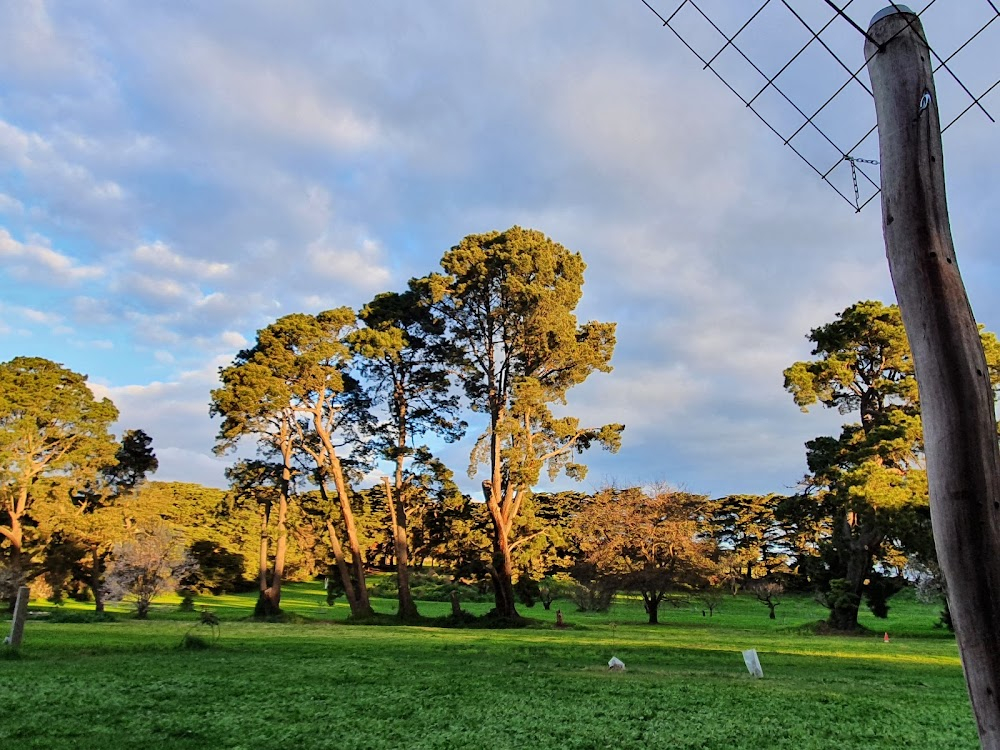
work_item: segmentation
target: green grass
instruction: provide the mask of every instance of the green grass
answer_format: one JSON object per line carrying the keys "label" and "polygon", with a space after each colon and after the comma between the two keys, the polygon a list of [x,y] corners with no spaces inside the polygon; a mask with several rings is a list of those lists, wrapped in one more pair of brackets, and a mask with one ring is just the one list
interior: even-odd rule
{"label": "green grass", "polygon": [[[697,603],[661,610],[661,626],[645,626],[640,602],[625,599],[605,615],[580,614],[567,602],[521,610],[537,623],[515,631],[348,625],[346,605],[326,606],[318,584],[289,585],[281,603],[298,620],[293,624],[251,622],[252,596],[208,597],[197,602],[221,618],[221,639],[206,649],[184,649],[179,646],[198,615],[176,611],[176,600],[163,600],[147,622],[134,621],[121,609],[117,621],[86,624],[29,621],[19,659],[0,659],[0,747],[35,748],[483,748],[644,748],[978,748],[954,640],[933,627],[937,612],[906,597],[896,598],[888,622],[866,616],[863,623],[878,634],[865,637],[817,636],[805,628],[825,612],[808,598],[785,598],[772,622],[765,607],[748,598],[727,599],[714,617],[703,617]],[[744,669],[740,650],[753,647],[759,651],[766,677],[754,681]],[[449,614],[450,604],[423,602],[419,609],[429,617]],[[610,673],[605,665],[613,654],[627,663],[626,673]],[[557,605],[571,627],[560,631],[553,627]],[[393,612],[392,600],[375,600],[378,612]],[[210,642],[212,633],[200,625],[191,632]],[[481,615],[489,604],[465,604],[465,609]]]}

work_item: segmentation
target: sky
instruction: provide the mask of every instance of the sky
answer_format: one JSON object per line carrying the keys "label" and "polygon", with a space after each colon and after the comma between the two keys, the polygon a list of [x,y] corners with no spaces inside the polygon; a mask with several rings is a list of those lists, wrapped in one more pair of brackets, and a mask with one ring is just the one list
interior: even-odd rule
{"label": "sky", "polygon": [[[598,374],[569,393],[568,411],[590,424],[625,423],[622,451],[588,453],[589,475],[579,488],[662,482],[705,494],[789,492],[806,472],[804,441],[836,431],[849,417],[817,408],[803,415],[783,388],[783,369],[811,354],[807,334],[859,299],[893,301],[877,198],[859,213],[830,188],[688,51],[640,0],[368,0],[161,2],[0,2],[0,362],[22,355],[46,357],[87,375],[96,394],[112,398],[122,414],[115,430],[141,428],[150,434],[161,466],[155,478],[225,486],[224,469],[232,459],[215,457],[209,397],[219,371],[267,325],[282,315],[362,304],[436,269],[442,254],[466,235],[517,226],[535,228],[584,257],[588,267],[579,319],[617,321],[618,341],[611,374]],[[944,141],[953,235],[973,309],[985,327],[1000,332],[997,247],[1000,230],[1000,128],[974,109],[946,131]],[[796,103],[808,110],[848,78],[831,56],[813,44],[779,80]],[[776,1],[742,39],[769,76],[792,55],[802,30]],[[923,17],[932,46],[949,54],[990,18],[986,0],[948,0]],[[998,21],[948,64],[978,96],[1000,77]],[[823,130],[847,139],[875,123],[873,102],[853,87],[823,112]],[[839,21],[823,36],[855,70],[863,67],[862,36]],[[700,3],[724,29],[735,30],[756,4],[706,0]],[[674,22],[702,52],[720,44],[688,6]],[[941,114],[961,112],[970,100],[942,70],[937,77]],[[729,49],[717,63],[732,85],[754,87],[753,73]],[[464,442],[441,449],[458,477],[464,477],[475,429]],[[764,96],[757,107],[782,133],[788,114]],[[848,14],[863,27],[884,2],[853,2]],[[824,2],[789,2],[804,13],[831,13]],[[834,174],[853,202],[846,162]],[[648,0],[665,17],[681,0]],[[873,137],[852,156],[878,159]],[[982,102],[1000,116],[1000,88]],[[566,489],[573,483],[542,481],[538,490]]]}

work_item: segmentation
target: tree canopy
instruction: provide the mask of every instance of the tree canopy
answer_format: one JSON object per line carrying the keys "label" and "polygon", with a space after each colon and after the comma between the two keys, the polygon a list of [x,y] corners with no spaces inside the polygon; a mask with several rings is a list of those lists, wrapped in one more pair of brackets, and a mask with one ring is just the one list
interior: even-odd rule
{"label": "tree canopy", "polygon": [[25,552],[25,525],[33,504],[58,484],[69,488],[85,483],[103,468],[115,464],[116,445],[108,429],[119,415],[110,399],[97,399],[86,383],[87,378],[46,359],[35,357],[18,357],[0,365],[0,512],[0,534],[10,543],[15,559]]}

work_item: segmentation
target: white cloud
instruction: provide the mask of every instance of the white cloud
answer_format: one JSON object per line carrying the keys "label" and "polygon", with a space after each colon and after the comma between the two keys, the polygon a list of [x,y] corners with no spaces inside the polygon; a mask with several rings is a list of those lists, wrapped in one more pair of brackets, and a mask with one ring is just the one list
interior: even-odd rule
{"label": "white cloud", "polygon": [[[78,39],[56,27],[44,0],[20,0],[16,2],[0,4],[0,64],[8,74],[18,75],[31,80],[46,81],[69,75],[77,75],[88,72],[89,65],[84,61]],[[85,68],[81,72],[81,62]]]}
{"label": "white cloud", "polygon": [[45,311],[27,307],[0,305],[0,309],[14,314],[31,323],[50,325],[55,325],[59,323],[63,320],[62,315],[51,311]]}
{"label": "white cloud", "polygon": [[218,366],[227,362],[226,358],[214,358],[205,363],[200,369],[183,372],[172,380],[120,386],[90,381],[91,388],[98,397],[108,397],[114,402],[120,414],[116,430],[141,428],[150,435],[161,466],[155,478],[169,481],[191,481],[224,486],[224,469],[228,462],[211,458],[216,428],[208,416],[209,393],[217,384]]}
{"label": "white cloud", "polygon": [[0,259],[4,259],[12,275],[20,279],[66,286],[74,285],[103,276],[105,272],[99,267],[78,265],[72,257],[58,252],[39,242],[23,243],[13,238],[7,230],[0,226]]}
{"label": "white cloud", "polygon": [[310,243],[306,249],[306,265],[312,278],[370,289],[383,288],[389,281],[390,275],[388,271],[381,263],[382,250],[377,242],[364,239],[356,249],[341,247],[330,243],[328,237],[321,237]]}
{"label": "white cloud", "polygon": [[220,335],[219,340],[222,345],[230,347],[234,349],[243,349],[248,343],[247,339],[240,333],[233,331],[225,331]]}
{"label": "white cloud", "polygon": [[213,127],[218,138],[232,132],[306,145],[348,150],[369,146],[378,139],[378,127],[374,120],[354,110],[348,102],[338,100],[335,89],[325,89],[312,71],[273,57],[265,61],[240,49],[204,34],[198,29],[168,25],[157,28],[156,50],[170,50],[170,56],[156,59],[159,68],[154,70],[160,91],[173,96],[177,105],[197,114],[197,119],[189,124],[195,128]]}
{"label": "white cloud", "polygon": [[125,196],[123,188],[112,180],[96,178],[85,166],[67,160],[55,150],[52,143],[39,133],[25,131],[6,121],[0,119],[0,158],[17,166],[22,173],[37,183],[47,182],[49,191],[60,191],[68,203],[71,192],[77,202],[87,205],[102,204],[119,204]]}
{"label": "white cloud", "polygon": [[230,270],[230,264],[185,257],[175,252],[166,244],[162,242],[141,245],[134,250],[133,257],[137,264],[156,271],[195,280],[204,280],[216,278],[226,275]]}
{"label": "white cloud", "polygon": [[12,215],[22,215],[25,211],[23,203],[15,198],[3,193],[0,193],[0,213],[4,213]]}

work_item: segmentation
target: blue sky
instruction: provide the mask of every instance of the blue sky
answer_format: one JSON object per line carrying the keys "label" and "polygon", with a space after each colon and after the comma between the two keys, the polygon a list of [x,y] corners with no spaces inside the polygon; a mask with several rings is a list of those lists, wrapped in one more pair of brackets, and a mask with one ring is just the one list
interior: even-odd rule
{"label": "blue sky", "polygon": [[[218,369],[278,315],[363,303],[435,268],[443,252],[467,234],[518,225],[535,228],[582,254],[589,267],[580,318],[619,322],[614,373],[596,376],[570,395],[570,410],[592,423],[623,422],[628,426],[620,454],[593,453],[585,491],[601,484],[664,481],[708,493],[787,491],[805,472],[803,441],[838,429],[840,414],[800,413],[782,387],[782,369],[809,354],[806,333],[860,298],[892,299],[876,201],[858,215],[735,99],[638,1],[578,3],[567,0],[437,0],[433,2],[48,2],[24,0],[0,7],[0,359],[38,354],[87,374],[97,393],[110,396],[121,410],[120,429],[140,427],[151,434],[162,466],[157,478],[222,485],[225,462],[213,457],[208,400]],[[972,111],[944,135],[949,197],[958,256],[979,322],[1000,331],[996,250],[1000,229],[1000,128]],[[952,0],[924,16],[932,44],[948,53],[982,24],[985,0]],[[951,64],[978,94],[999,77],[997,22]],[[786,79],[795,96],[806,97],[834,82],[825,59],[806,55]],[[861,96],[829,110],[824,126],[836,131],[874,122],[874,108]],[[793,32],[777,14],[754,31],[750,46],[780,59]],[[837,27],[835,39],[855,67],[863,65],[860,35]],[[962,92],[938,75],[941,112],[965,107]],[[473,436],[445,453],[449,464],[462,476]],[[883,2],[854,2],[849,11],[863,26]],[[730,24],[743,3],[702,2]],[[679,0],[649,3],[667,15]],[[1000,114],[1000,92],[983,101]],[[877,159],[874,143],[859,157]]]}

